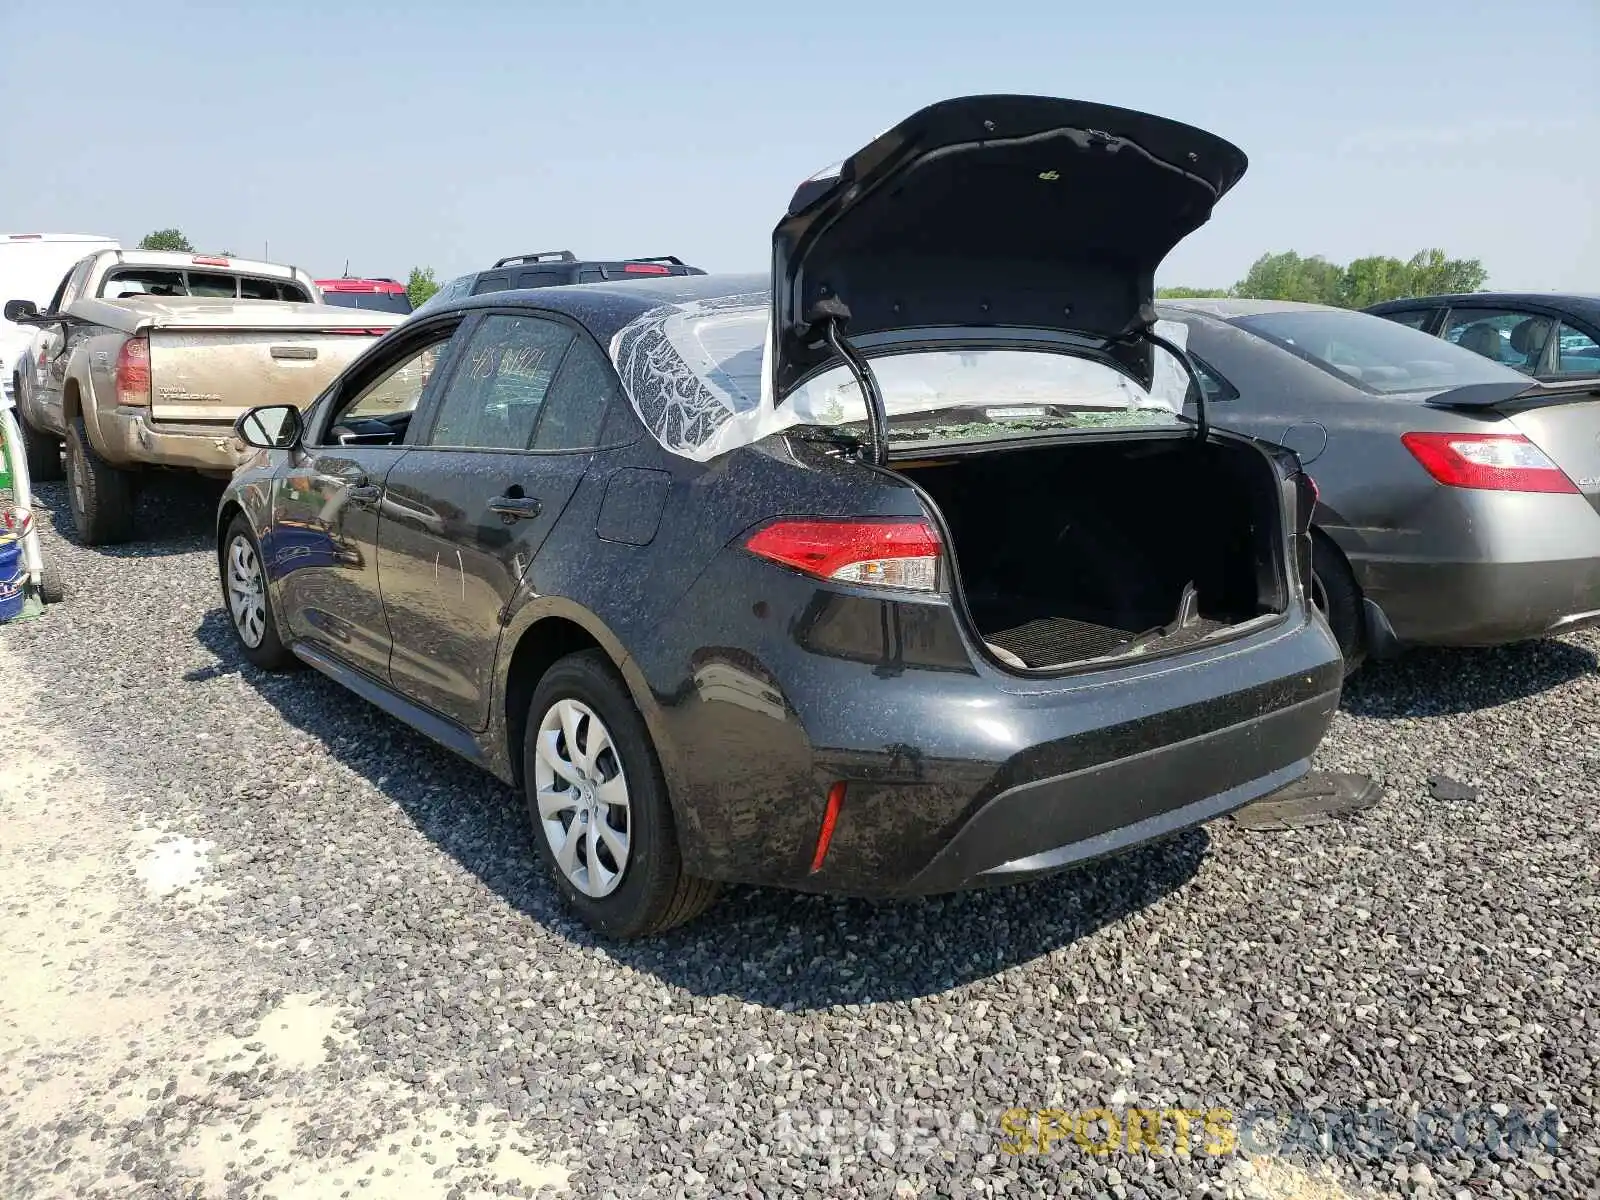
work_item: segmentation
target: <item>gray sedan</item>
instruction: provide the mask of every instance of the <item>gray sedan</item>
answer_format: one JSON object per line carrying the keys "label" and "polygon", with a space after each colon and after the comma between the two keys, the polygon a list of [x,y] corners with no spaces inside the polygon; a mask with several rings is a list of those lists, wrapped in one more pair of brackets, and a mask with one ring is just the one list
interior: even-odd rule
{"label": "gray sedan", "polygon": [[1478,354],[1380,317],[1321,306],[1264,301],[1200,300],[1163,303],[1161,315],[1188,326],[1188,345],[1207,387],[1208,412],[1215,424],[1295,448],[1321,491],[1314,518],[1314,595],[1328,617],[1352,668],[1365,656],[1384,657],[1407,645],[1483,646],[1533,639],[1600,622],[1600,394],[1595,381],[1542,385]]}

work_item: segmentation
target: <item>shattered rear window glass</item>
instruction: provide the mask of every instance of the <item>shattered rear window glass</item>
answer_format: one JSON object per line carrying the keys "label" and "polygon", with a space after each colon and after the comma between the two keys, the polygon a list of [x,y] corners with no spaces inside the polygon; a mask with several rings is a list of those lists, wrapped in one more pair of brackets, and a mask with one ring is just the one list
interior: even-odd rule
{"label": "shattered rear window glass", "polygon": [[[668,450],[700,462],[795,425],[839,427],[865,423],[868,415],[860,391],[846,368],[838,366],[808,380],[776,407],[763,399],[769,320],[769,296],[764,292],[659,306],[629,323],[612,339],[611,357],[639,419]],[[871,360],[884,397],[893,439],[956,440],[1020,434],[1031,430],[1126,426],[1158,427],[1179,424],[1188,380],[1176,358],[1157,348],[1154,380],[1149,391],[1110,366],[1065,353],[1018,349],[932,350],[876,355]],[[1180,347],[1187,342],[1187,326],[1159,321],[1157,331]]]}

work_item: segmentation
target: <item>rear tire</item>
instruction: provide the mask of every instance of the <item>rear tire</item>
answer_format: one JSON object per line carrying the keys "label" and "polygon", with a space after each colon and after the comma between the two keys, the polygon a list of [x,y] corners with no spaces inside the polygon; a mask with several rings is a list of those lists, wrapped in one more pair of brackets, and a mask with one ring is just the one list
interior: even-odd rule
{"label": "rear tire", "polygon": [[1334,543],[1318,530],[1313,530],[1313,603],[1326,618],[1344,657],[1346,678],[1354,673],[1366,657],[1364,605],[1360,590],[1344,556]]}
{"label": "rear tire", "polygon": [[132,475],[109,464],[96,453],[89,439],[81,416],[74,419],[68,427],[66,454],[69,503],[80,540],[90,546],[122,543],[132,539],[134,526]]}
{"label": "rear tire", "polygon": [[[624,939],[655,934],[698,917],[714,900],[720,889],[716,883],[691,877],[684,872],[664,776],[646,726],[620,677],[602,652],[591,649],[559,660],[540,680],[530,704],[523,749],[524,789],[537,852],[569,906],[588,927],[605,936]],[[617,847],[626,851],[619,863]]]}
{"label": "rear tire", "polygon": [[276,624],[259,546],[248,523],[242,514],[236,514],[227,529],[218,559],[219,575],[225,608],[244,656],[254,665],[266,671],[280,672],[298,665],[298,660],[281,640]]}
{"label": "rear tire", "polygon": [[53,436],[33,429],[19,411],[17,414],[28,472],[33,481],[54,481],[63,479],[62,442]]}

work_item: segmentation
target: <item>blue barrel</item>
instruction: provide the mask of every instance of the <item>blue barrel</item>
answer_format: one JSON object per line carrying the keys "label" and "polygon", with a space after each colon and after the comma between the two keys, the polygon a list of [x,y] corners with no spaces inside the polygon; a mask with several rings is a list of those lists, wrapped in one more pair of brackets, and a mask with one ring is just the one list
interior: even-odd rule
{"label": "blue barrel", "polygon": [[0,622],[6,622],[20,615],[24,608],[26,574],[23,562],[21,543],[14,535],[0,535]]}

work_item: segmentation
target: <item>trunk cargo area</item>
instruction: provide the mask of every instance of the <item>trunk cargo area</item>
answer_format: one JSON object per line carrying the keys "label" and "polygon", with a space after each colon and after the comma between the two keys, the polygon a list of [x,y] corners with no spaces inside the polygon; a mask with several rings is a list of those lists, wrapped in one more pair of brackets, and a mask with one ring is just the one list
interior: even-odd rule
{"label": "trunk cargo area", "polygon": [[1113,656],[1171,653],[1226,629],[1284,609],[1286,602],[1282,493],[1271,461],[1248,445],[1220,440],[1201,445],[1188,437],[1089,441],[972,453],[892,464],[933,498],[946,522],[971,621],[997,658],[1015,669],[1050,669]]}

